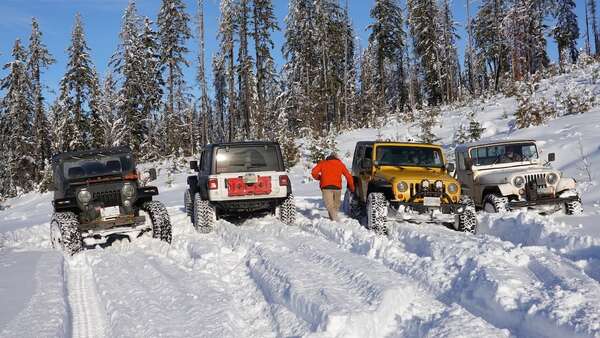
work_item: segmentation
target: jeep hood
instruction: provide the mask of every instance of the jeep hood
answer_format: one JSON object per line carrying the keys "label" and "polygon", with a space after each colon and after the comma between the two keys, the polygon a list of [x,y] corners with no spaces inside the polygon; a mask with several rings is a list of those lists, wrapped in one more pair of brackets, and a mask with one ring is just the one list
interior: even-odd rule
{"label": "jeep hood", "polygon": [[443,169],[437,168],[428,169],[420,167],[400,167],[382,166],[375,174],[376,177],[383,178],[390,182],[396,180],[400,180],[408,182],[415,181],[419,182],[426,179],[432,182],[437,180],[448,181],[454,181],[454,179],[447,175]]}
{"label": "jeep hood", "polygon": [[525,166],[522,166],[506,168],[489,168],[482,170],[475,170],[475,179],[482,184],[499,184],[510,183],[510,179],[514,176],[519,175],[527,175],[542,174],[555,173],[559,175],[559,172],[551,168],[542,167],[538,165],[529,165]]}

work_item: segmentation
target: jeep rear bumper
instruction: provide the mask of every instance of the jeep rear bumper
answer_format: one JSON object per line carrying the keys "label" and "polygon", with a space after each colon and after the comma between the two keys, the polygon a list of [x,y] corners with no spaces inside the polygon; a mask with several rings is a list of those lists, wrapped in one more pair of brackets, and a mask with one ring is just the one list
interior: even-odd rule
{"label": "jeep rear bumper", "polygon": [[527,201],[529,200],[512,201],[507,204],[507,208],[511,209],[529,207],[541,206],[554,205],[558,205],[570,202],[576,201],[580,201],[579,196],[574,196],[554,198],[543,198],[535,200]]}
{"label": "jeep rear bumper", "polygon": [[278,197],[276,198],[253,199],[241,200],[215,201],[210,202],[215,205],[221,214],[236,214],[253,212],[264,211],[270,211],[281,205],[288,197]]}

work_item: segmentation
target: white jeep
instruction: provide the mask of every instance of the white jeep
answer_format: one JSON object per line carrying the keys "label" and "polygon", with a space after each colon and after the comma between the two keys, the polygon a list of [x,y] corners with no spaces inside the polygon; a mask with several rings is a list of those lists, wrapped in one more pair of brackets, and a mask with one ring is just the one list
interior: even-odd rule
{"label": "white jeep", "polygon": [[482,209],[486,212],[495,213],[518,208],[534,208],[545,213],[549,213],[561,210],[570,215],[582,213],[581,201],[576,190],[576,181],[572,178],[563,176],[561,172],[554,169],[549,164],[555,160],[555,153],[550,153],[545,164],[540,159],[537,145],[534,140],[514,140],[510,141],[483,142],[457,146],[456,151],[456,158],[457,166],[455,175],[460,182],[463,194],[471,197],[477,207]]}
{"label": "white jeep", "polygon": [[199,174],[187,177],[188,187],[185,192],[184,201],[186,210],[197,230],[204,233],[211,231],[216,220],[223,217],[247,218],[253,216],[271,213],[277,215],[283,223],[290,224],[294,223],[296,215],[291,182],[285,169],[279,144],[272,142],[239,142],[231,143],[208,144],[202,151],[199,161],[191,161],[189,166]]}

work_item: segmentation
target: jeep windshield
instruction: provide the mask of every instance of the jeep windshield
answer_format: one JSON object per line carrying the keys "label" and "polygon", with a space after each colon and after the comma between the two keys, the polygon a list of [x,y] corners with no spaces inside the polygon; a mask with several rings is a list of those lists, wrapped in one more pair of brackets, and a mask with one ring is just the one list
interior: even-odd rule
{"label": "jeep windshield", "polygon": [[103,176],[121,175],[128,172],[135,170],[135,166],[131,154],[97,154],[78,157],[74,156],[63,161],[63,175],[68,180],[75,180],[92,177]]}
{"label": "jeep windshield", "polygon": [[441,151],[436,148],[402,146],[378,146],[376,152],[376,160],[378,165],[383,166],[404,166],[427,167],[433,167],[440,168],[444,166]]}
{"label": "jeep windshield", "polygon": [[511,163],[526,162],[539,159],[536,144],[528,141],[527,143],[519,143],[501,144],[474,148],[470,150],[470,155],[473,165],[480,166]]}
{"label": "jeep windshield", "polygon": [[227,173],[266,171],[283,171],[280,159],[278,146],[270,145],[265,145],[247,146],[227,146],[217,149],[215,157],[216,161],[216,174]]}

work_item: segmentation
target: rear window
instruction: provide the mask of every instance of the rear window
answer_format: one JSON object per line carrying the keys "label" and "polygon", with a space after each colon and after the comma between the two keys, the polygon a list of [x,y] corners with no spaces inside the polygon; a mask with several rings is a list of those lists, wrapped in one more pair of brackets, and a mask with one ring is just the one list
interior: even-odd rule
{"label": "rear window", "polygon": [[244,146],[242,147],[232,146],[217,149],[215,158],[217,174],[224,173],[250,172],[263,171],[282,171],[278,148],[275,146]]}

